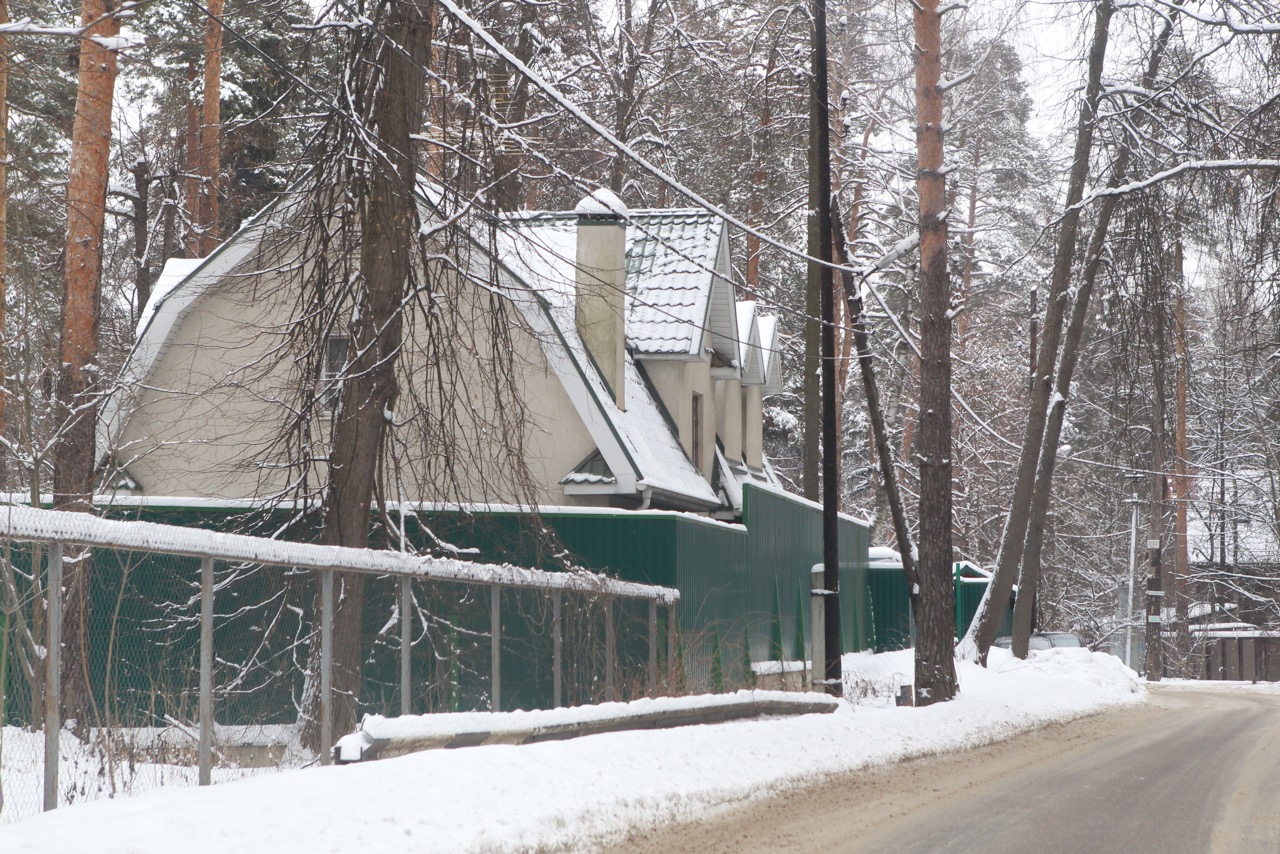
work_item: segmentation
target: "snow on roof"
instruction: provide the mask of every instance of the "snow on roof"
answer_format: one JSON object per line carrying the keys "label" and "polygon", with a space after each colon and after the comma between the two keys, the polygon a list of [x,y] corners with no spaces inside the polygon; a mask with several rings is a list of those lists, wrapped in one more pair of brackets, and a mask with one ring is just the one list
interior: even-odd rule
{"label": "snow on roof", "polygon": [[719,506],[721,502],[707,481],[689,460],[640,371],[629,353],[626,360],[626,411],[619,411],[614,405],[611,416],[617,422],[639,468],[640,484],[663,493],[683,496],[710,507]]}
{"label": "snow on roof", "polygon": [[574,213],[581,216],[608,216],[627,217],[630,213],[626,205],[617,195],[607,188],[599,188],[582,199],[575,208]]}
{"label": "snow on roof", "polygon": [[[739,334],[731,284],[726,277],[728,262],[723,220],[698,209],[636,210],[628,216],[626,262],[626,337],[628,345],[641,356],[700,356],[704,330],[711,328],[715,349],[730,359],[739,360]],[[577,216],[559,211],[512,215],[499,236],[499,255],[515,274],[557,307],[574,304]]]}
{"label": "snow on roof", "polygon": [[728,460],[717,445],[716,452],[716,462],[719,486],[735,513],[740,515],[743,511],[743,499],[744,485],[749,483],[758,486],[764,485],[781,490],[781,485],[772,469],[767,465],[762,469],[754,469],[740,462]]}
{"label": "snow on roof", "polygon": [[737,302],[737,326],[739,333],[739,360],[743,385],[762,385],[765,380],[765,363],[764,354],[761,349],[760,333],[757,319],[758,315],[756,302],[751,300]]}
{"label": "snow on roof", "polygon": [[761,352],[764,360],[764,369],[765,385],[763,390],[764,394],[780,394],[783,390],[781,368],[782,353],[777,331],[777,317],[768,315],[757,315],[757,324],[759,332]]}
{"label": "snow on roof", "polygon": [[883,546],[873,546],[868,549],[868,556],[869,562],[873,565],[877,565],[881,564],[888,566],[901,567],[901,556],[899,552],[889,547]]}
{"label": "snow on roof", "polygon": [[167,301],[174,291],[185,279],[205,262],[206,258],[170,258],[165,264],[161,273],[152,286],[150,298],[140,313],[135,332],[135,338],[141,338],[159,308]]}

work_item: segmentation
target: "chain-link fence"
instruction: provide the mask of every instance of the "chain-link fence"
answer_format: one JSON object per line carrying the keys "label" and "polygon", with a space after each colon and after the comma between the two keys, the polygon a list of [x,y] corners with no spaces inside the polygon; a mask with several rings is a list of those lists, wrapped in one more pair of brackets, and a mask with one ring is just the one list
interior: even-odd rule
{"label": "chain-link fence", "polygon": [[550,572],[418,557],[385,551],[341,549],[7,506],[0,513],[0,823],[9,823],[56,806],[170,785],[196,785],[329,760],[329,744],[363,713],[395,714],[550,707],[649,695],[675,679],[677,591],[576,572]]}

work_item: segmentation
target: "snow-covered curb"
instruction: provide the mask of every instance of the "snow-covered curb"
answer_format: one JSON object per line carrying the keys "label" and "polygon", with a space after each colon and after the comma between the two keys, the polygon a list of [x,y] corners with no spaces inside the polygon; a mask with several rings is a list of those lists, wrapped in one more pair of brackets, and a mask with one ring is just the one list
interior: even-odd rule
{"label": "snow-covered curb", "polygon": [[1168,690],[1175,691],[1183,690],[1200,692],[1213,691],[1232,693],[1280,694],[1280,683],[1270,682],[1261,682],[1255,683],[1243,681],[1165,679],[1157,683],[1152,683],[1149,687],[1162,691]]}
{"label": "snow-covered curb", "polygon": [[[894,708],[879,691],[868,691],[862,705],[847,704],[834,714],[640,732],[620,732],[569,741],[421,753],[378,762],[279,774],[202,790],[169,789],[122,801],[93,803],[52,813],[0,830],[0,849],[6,853],[93,850],[99,854],[172,851],[177,839],[188,854],[264,851],[307,854],[317,850],[470,851],[581,847],[623,834],[632,827],[696,817],[715,805],[755,798],[831,775],[942,752],[975,747],[1056,721],[1072,719],[1144,699],[1142,683],[1113,657],[1081,650],[1049,650],[1023,663],[994,651],[991,670],[961,664],[962,695],[954,702],[921,708]],[[891,686],[911,671],[910,653],[846,656],[855,681]]]}
{"label": "snow-covered curb", "polygon": [[473,712],[441,715],[412,715],[390,718],[379,715],[367,715],[357,731],[338,740],[334,757],[341,763],[394,757],[423,750],[502,744],[522,744],[626,730],[655,729],[722,722],[765,716],[779,716],[835,712],[841,701],[823,694],[741,690],[732,694],[649,698],[582,707],[498,713]]}

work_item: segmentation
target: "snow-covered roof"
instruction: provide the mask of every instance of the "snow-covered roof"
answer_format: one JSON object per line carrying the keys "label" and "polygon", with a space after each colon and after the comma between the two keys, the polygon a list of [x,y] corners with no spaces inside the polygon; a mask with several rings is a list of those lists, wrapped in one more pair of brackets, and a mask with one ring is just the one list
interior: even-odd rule
{"label": "snow-covered roof", "polygon": [[757,315],[756,320],[759,332],[761,352],[764,362],[764,394],[780,394],[783,390],[781,367],[782,356],[781,345],[777,331],[777,318],[769,315]]}
{"label": "snow-covered roof", "polygon": [[[634,210],[627,218],[625,333],[628,346],[641,357],[701,358],[704,333],[710,331],[712,348],[726,363],[741,362],[740,347],[750,333],[738,330],[738,311],[731,282],[727,233],[722,219],[696,209]],[[575,287],[575,261],[578,217],[575,213],[545,212],[510,216],[499,238],[499,255],[516,275],[556,305],[572,305]]]}
{"label": "snow-covered roof", "polygon": [[901,569],[902,564],[901,554],[892,548],[884,546],[873,546],[868,549],[869,567],[876,568]]}
{"label": "snow-covered roof", "polygon": [[721,492],[737,516],[743,513],[743,486],[748,483],[758,486],[764,485],[781,490],[781,485],[772,469],[766,461],[763,469],[756,469],[740,462],[728,460],[724,455],[722,449],[716,447],[716,482]]}
{"label": "snow-covered roof", "polygon": [[757,318],[757,303],[753,301],[739,301],[737,305],[737,326],[740,337],[739,360],[742,385],[763,385],[766,379],[765,372],[766,361],[761,346],[760,330]]}

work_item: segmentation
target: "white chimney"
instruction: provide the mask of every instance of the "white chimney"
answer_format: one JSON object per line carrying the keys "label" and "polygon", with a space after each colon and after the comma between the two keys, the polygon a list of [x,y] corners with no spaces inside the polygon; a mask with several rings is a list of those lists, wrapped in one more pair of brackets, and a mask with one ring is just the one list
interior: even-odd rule
{"label": "white chimney", "polygon": [[618,407],[625,410],[625,265],[627,208],[614,192],[601,188],[586,197],[577,205],[576,272],[576,299],[575,318],[577,329],[588,351],[613,393]]}

